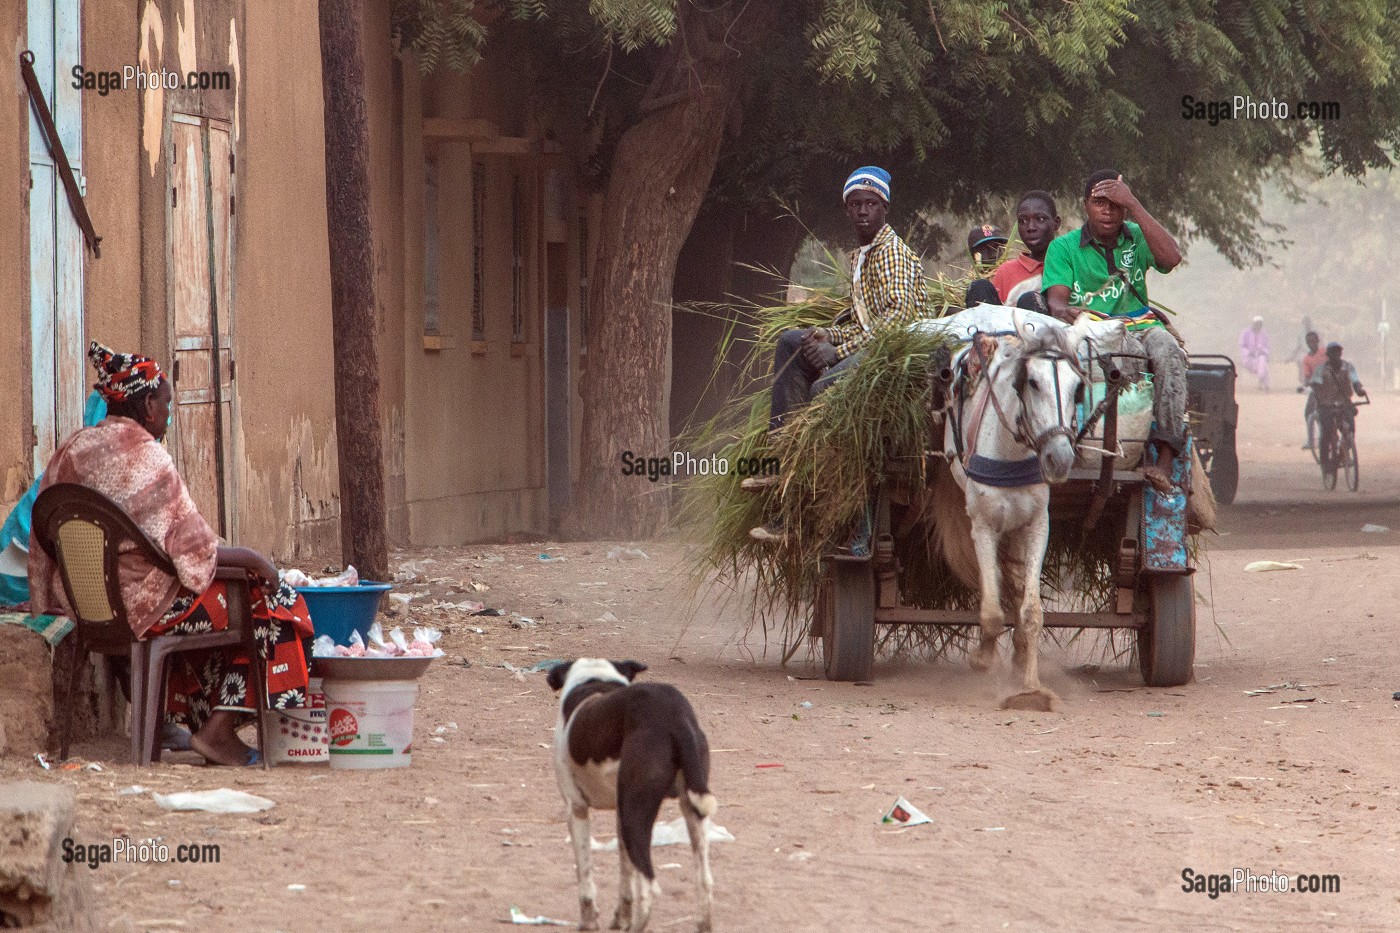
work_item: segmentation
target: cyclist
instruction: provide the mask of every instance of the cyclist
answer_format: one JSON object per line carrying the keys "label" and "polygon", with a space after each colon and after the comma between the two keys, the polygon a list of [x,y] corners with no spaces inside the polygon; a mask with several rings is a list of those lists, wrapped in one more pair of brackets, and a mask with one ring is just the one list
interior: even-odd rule
{"label": "cyclist", "polygon": [[1316,402],[1321,432],[1321,461],[1324,471],[1333,470],[1338,430],[1345,426],[1353,432],[1356,409],[1350,404],[1353,394],[1369,399],[1353,364],[1342,359],[1343,346],[1339,343],[1331,342],[1326,347],[1326,360],[1314,370],[1310,383]]}
{"label": "cyclist", "polygon": [[1300,383],[1297,389],[1297,393],[1309,392],[1305,407],[1304,415],[1307,432],[1307,440],[1302,449],[1313,450],[1315,442],[1312,416],[1315,414],[1316,400],[1308,389],[1313,375],[1317,369],[1326,359],[1325,351],[1320,345],[1319,335],[1314,331],[1310,331],[1304,336],[1307,352],[1299,362],[1300,376]]}

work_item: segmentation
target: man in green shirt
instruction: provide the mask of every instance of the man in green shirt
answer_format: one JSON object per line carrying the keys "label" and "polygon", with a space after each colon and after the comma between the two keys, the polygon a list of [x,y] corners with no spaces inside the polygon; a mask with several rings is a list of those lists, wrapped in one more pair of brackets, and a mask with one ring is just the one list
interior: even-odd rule
{"label": "man in green shirt", "polygon": [[1133,343],[1139,341],[1154,373],[1154,427],[1150,437],[1157,455],[1157,463],[1143,465],[1144,475],[1161,492],[1170,492],[1175,456],[1184,453],[1187,357],[1181,344],[1147,302],[1147,269],[1167,273],[1178,265],[1182,257],[1174,238],[1146,211],[1117,171],[1101,170],[1091,175],[1085,184],[1084,207],[1086,221],[1082,228],[1057,237],[1047,249],[1042,284],[1051,315],[1070,323],[1083,311],[1098,319],[1122,319]]}

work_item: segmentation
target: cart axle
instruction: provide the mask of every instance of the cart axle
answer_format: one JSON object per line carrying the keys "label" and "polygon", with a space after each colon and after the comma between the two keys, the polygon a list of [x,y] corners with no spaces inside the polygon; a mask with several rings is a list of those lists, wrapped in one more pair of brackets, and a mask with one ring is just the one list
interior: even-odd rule
{"label": "cart axle", "polygon": [[[944,610],[929,610],[901,607],[897,608],[876,608],[875,613],[875,623],[882,624],[949,626],[974,626],[980,623],[976,611]],[[1148,618],[1142,613],[1109,613],[1044,612],[1043,623],[1046,628],[1142,629]]]}

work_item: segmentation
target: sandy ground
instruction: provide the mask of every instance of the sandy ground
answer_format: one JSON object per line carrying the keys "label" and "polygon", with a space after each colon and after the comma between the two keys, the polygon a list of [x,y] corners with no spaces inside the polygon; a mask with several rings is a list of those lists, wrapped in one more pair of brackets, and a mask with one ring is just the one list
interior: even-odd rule
{"label": "sandy ground", "polygon": [[[72,782],[79,792],[78,842],[103,842],[115,834],[221,844],[219,865],[105,865],[90,873],[109,930],[499,930],[511,907],[577,922],[572,857],[548,751],[556,705],[540,674],[517,675],[502,667],[585,654],[639,658],[652,666],[647,678],[675,683],[691,697],[712,744],[718,819],[737,839],[713,846],[719,931],[992,930],[1389,930],[1400,922],[1400,863],[1397,852],[1400,650],[1391,640],[1400,578],[1400,398],[1385,397],[1361,415],[1362,492],[1325,492],[1301,441],[1300,397],[1241,391],[1243,480],[1197,582],[1201,598],[1196,682],[1178,689],[1146,689],[1134,669],[1084,666],[1087,657],[1047,647],[1043,669],[1065,704],[1053,715],[999,712],[1008,684],[971,674],[963,661],[879,664],[873,686],[830,683],[803,657],[783,670],[736,605],[687,595],[682,544],[643,545],[649,560],[607,560],[610,543],[517,545],[413,552],[439,595],[487,584],[469,596],[540,622],[517,630],[506,619],[452,617],[447,652],[423,680],[412,768],[391,772],[343,772],[312,765],[236,772],[168,761],[153,770],[110,764],[103,773],[39,771],[31,762],[0,760],[0,776]],[[1182,891],[1182,870],[1339,875],[1341,893],[1194,894]],[[272,797],[278,806],[260,817],[164,813],[146,796],[118,794],[134,782],[159,791],[230,786]],[[695,922],[690,853],[682,846],[655,850],[664,892],[653,917],[655,930],[689,930]],[[891,829],[876,823],[901,794],[932,818],[932,825]],[[605,918],[615,903],[617,855],[599,854],[597,875]],[[1296,559],[1297,572],[1243,573],[1250,560]],[[95,742],[76,753],[113,760],[122,746]],[[597,836],[612,836],[611,818],[594,817]],[[1365,535],[1366,521],[1397,530]]]}

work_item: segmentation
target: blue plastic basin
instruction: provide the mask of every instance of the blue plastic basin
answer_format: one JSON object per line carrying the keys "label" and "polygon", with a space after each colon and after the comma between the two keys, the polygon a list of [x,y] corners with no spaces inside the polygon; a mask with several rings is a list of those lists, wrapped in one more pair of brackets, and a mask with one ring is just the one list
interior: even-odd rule
{"label": "blue plastic basin", "polygon": [[358,630],[363,641],[368,644],[368,631],[375,619],[380,600],[384,594],[392,589],[392,584],[362,581],[356,586],[320,587],[297,587],[298,591],[306,601],[316,636],[327,635],[338,645],[349,645],[351,633]]}

